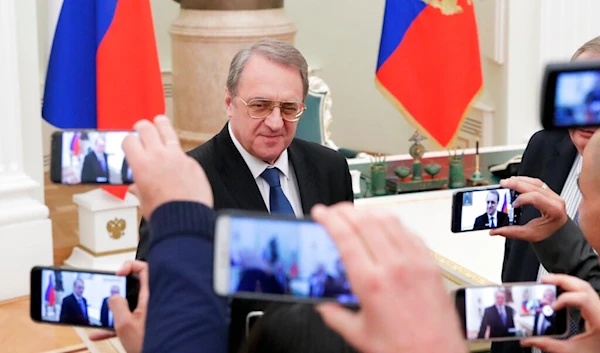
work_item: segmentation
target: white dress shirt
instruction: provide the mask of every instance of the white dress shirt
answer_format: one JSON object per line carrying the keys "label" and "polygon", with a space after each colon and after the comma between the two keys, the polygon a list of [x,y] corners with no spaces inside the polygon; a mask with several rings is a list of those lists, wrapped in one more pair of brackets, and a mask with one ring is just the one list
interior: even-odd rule
{"label": "white dress shirt", "polygon": [[493,219],[493,223],[494,227],[496,227],[498,226],[497,209],[491,217],[488,213],[486,213],[488,217],[488,224],[491,228],[492,226],[492,217]]}
{"label": "white dress shirt", "polygon": [[234,135],[231,128],[231,124],[229,122],[228,129],[231,139],[244,160],[253,176],[267,208],[270,213],[270,186],[261,176],[264,170],[270,167],[274,167],[280,170],[280,179],[281,187],[285,195],[288,199],[292,207],[297,218],[302,218],[304,214],[302,207],[297,179],[293,167],[289,161],[287,148],[285,149],[275,163],[271,165],[253,156],[243,148],[241,144]]}

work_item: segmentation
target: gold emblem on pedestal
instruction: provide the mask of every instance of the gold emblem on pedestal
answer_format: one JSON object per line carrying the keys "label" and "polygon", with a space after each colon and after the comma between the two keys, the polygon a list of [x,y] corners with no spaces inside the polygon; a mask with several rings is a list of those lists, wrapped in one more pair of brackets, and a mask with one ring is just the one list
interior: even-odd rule
{"label": "gold emblem on pedestal", "polygon": [[121,238],[124,234],[124,230],[126,229],[126,220],[122,219],[115,218],[114,220],[107,221],[106,228],[109,234],[112,239],[117,239]]}
{"label": "gold emblem on pedestal", "polygon": [[[420,0],[428,5],[440,10],[442,14],[447,15],[452,15],[462,13],[463,9],[458,3],[459,0]],[[474,0],[466,0],[468,5],[472,5]]]}

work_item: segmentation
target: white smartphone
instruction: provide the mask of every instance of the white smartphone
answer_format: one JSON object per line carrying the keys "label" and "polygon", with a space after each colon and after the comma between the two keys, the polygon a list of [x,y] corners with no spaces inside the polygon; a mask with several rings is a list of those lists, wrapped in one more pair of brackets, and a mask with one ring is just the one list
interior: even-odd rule
{"label": "white smartphone", "polygon": [[215,227],[214,289],[217,294],[223,296],[274,301],[309,302],[335,301],[348,306],[358,305],[358,300],[352,293],[343,264],[335,245],[323,227],[309,219],[300,219],[263,213],[240,211],[223,211],[218,214]]}
{"label": "white smartphone", "polygon": [[567,323],[568,309],[554,311],[551,306],[561,292],[555,285],[530,282],[525,283],[506,283],[501,285],[475,286],[460,288],[454,291],[455,304],[462,326],[465,339],[469,341],[502,341],[519,340],[525,337],[538,336],[546,336],[561,337],[567,334],[568,327]]}

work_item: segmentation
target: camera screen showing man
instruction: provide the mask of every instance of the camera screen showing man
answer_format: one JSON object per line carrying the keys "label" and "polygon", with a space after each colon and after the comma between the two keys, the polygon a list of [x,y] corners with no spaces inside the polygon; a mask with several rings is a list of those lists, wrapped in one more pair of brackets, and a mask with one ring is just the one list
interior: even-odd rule
{"label": "camera screen showing man", "polygon": [[478,335],[479,339],[488,338],[513,336],[515,333],[515,328],[514,319],[515,312],[513,308],[505,304],[506,302],[506,290],[500,289],[495,292],[495,304],[486,308],[481,323]]}
{"label": "camera screen showing man", "polygon": [[94,142],[92,149],[85,157],[81,173],[81,181],[84,183],[107,183],[109,178],[108,155],[105,151],[106,147],[106,142],[104,136],[99,135]]}
{"label": "camera screen showing man", "polygon": [[487,194],[486,199],[486,212],[475,219],[473,229],[476,230],[495,228],[509,225],[509,217],[507,213],[498,210],[498,206],[500,199],[500,195],[498,191],[494,190],[490,190]]}
{"label": "camera screen showing man", "polygon": [[59,322],[76,325],[89,325],[88,307],[86,298],[83,295],[85,287],[83,280],[78,278],[73,282],[73,292],[62,300],[60,316]]}
{"label": "camera screen showing man", "polygon": [[553,324],[555,320],[555,313],[551,306],[555,300],[555,290],[549,288],[544,291],[543,297],[540,301],[540,309],[536,311],[534,320],[532,336],[555,335],[555,328]]}

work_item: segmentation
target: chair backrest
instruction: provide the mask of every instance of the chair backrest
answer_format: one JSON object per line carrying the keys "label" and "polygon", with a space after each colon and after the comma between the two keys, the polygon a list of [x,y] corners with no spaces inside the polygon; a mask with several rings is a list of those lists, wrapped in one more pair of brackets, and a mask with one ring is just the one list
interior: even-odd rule
{"label": "chair backrest", "polygon": [[309,89],[306,101],[306,110],[298,123],[296,134],[296,138],[302,139],[308,141],[317,143],[337,150],[337,146],[329,139],[329,134],[328,127],[331,122],[331,100],[329,88],[321,78],[314,76],[309,76]]}

